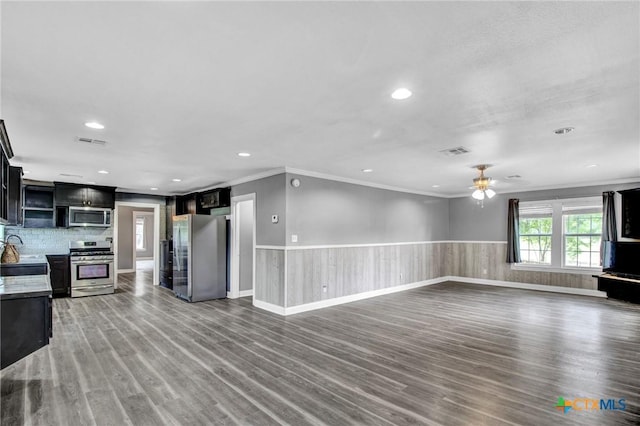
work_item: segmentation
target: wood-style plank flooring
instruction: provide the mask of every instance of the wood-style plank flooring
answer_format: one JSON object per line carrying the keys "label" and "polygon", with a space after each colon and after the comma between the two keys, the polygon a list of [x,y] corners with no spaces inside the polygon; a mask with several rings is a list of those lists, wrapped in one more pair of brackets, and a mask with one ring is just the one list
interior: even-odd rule
{"label": "wood-style plank flooring", "polygon": [[[454,283],[441,284],[284,318],[252,307],[250,298],[189,304],[175,298],[170,291],[149,285],[149,273],[120,275],[120,290],[114,295],[54,300],[54,335],[51,344],[1,372],[1,425],[145,425],[178,424],[304,425],[315,424],[532,425],[561,424],[606,425],[640,424],[640,306],[611,300]],[[558,398],[626,399],[625,411],[570,411],[564,414],[554,407]]]}

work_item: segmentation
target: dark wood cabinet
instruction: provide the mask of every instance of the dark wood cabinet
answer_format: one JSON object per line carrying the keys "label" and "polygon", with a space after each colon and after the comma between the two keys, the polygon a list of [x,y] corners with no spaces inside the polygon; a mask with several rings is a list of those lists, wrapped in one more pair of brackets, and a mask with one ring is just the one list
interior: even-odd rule
{"label": "dark wood cabinet", "polygon": [[1,301],[0,339],[3,343],[0,352],[0,368],[4,368],[23,358],[38,349],[48,344],[52,333],[52,308],[51,297],[47,296],[25,297]]}
{"label": "dark wood cabinet", "polygon": [[637,279],[631,278],[620,277],[608,274],[604,274],[599,276],[593,276],[598,278],[598,290],[606,292],[608,298],[618,299],[634,303],[640,303],[640,276]]}
{"label": "dark wood cabinet", "polygon": [[0,213],[0,217],[6,222],[8,218],[8,204],[9,182],[9,171],[10,167],[9,162],[7,158],[3,153],[0,160]]}
{"label": "dark wood cabinet", "polygon": [[196,194],[188,194],[186,195],[176,197],[176,210],[175,215],[192,214],[196,214]]}
{"label": "dark wood cabinet", "polygon": [[26,228],[51,228],[55,227],[55,212],[53,186],[24,185],[22,194],[23,204],[23,226]]}
{"label": "dark wood cabinet", "polygon": [[9,212],[10,168],[9,159],[13,158],[13,153],[4,122],[4,120],[0,120],[0,223],[4,224],[8,224]]}
{"label": "dark wood cabinet", "polygon": [[199,206],[202,210],[207,210],[216,208],[229,207],[230,205],[230,188],[221,188],[199,193],[197,198]]}
{"label": "dark wood cabinet", "polygon": [[54,182],[55,186],[55,193],[56,205],[61,206],[79,206],[101,208],[108,208],[113,209],[115,206],[115,188],[103,186],[88,186],[68,183]]}
{"label": "dark wood cabinet", "polygon": [[22,167],[15,167],[11,166],[9,169],[9,183],[8,198],[7,221],[8,225],[20,225],[23,223],[22,204],[22,181],[23,171]]}
{"label": "dark wood cabinet", "polygon": [[161,240],[160,255],[160,286],[170,289],[173,289],[173,247],[172,240]]}
{"label": "dark wood cabinet", "polygon": [[65,297],[70,296],[70,283],[71,279],[70,268],[70,262],[69,255],[47,255],[50,271],[50,282],[51,284],[53,297]]}
{"label": "dark wood cabinet", "polygon": [[23,264],[25,263],[16,263],[12,264],[0,264],[0,276],[14,276],[37,275],[46,275],[48,272],[47,264],[45,263]]}

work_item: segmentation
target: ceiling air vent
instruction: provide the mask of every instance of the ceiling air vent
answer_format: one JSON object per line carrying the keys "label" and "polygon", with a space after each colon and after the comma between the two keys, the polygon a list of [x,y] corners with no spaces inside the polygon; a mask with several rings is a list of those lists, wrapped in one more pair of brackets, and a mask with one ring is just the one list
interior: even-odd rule
{"label": "ceiling air vent", "polygon": [[456,156],[465,154],[470,152],[469,150],[461,146],[438,151],[448,157]]}
{"label": "ceiling air vent", "polygon": [[106,145],[107,142],[102,140],[94,139],[89,138],[77,137],[77,141],[81,143],[84,143],[89,144],[102,146]]}
{"label": "ceiling air vent", "polygon": [[75,174],[67,173],[61,173],[58,175],[65,177],[84,178],[82,177],[84,176]]}

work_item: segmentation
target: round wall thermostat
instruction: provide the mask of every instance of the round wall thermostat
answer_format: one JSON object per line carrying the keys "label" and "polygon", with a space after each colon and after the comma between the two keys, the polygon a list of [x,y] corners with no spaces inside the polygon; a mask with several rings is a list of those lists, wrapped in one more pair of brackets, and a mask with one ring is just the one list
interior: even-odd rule
{"label": "round wall thermostat", "polygon": [[296,188],[300,186],[300,180],[296,178],[295,178],[290,181],[291,185],[292,186]]}

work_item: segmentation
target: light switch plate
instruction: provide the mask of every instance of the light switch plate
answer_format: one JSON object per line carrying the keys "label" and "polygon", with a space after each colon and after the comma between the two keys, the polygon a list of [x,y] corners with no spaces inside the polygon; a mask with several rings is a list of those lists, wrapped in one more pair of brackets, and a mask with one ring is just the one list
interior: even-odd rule
{"label": "light switch plate", "polygon": [[298,242],[298,235],[294,234],[292,234],[291,237],[291,242],[295,242],[294,243]]}
{"label": "light switch plate", "polygon": [[272,223],[277,224],[279,220],[278,215],[272,215],[271,219]]}

